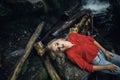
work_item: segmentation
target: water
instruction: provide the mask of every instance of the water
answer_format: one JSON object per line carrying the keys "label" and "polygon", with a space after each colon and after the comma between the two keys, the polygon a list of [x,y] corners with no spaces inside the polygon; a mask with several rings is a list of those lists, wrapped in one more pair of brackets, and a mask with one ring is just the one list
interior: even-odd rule
{"label": "water", "polygon": [[109,2],[105,0],[104,1],[96,0],[84,0],[82,1],[83,5],[81,9],[83,10],[84,9],[90,9],[92,13],[93,14],[97,14],[106,12],[108,7],[110,6]]}

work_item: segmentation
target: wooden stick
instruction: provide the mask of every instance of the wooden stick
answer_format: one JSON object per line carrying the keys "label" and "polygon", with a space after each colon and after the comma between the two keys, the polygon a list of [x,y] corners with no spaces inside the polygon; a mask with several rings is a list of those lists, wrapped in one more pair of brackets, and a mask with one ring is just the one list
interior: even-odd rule
{"label": "wooden stick", "polygon": [[41,32],[44,25],[44,22],[40,23],[36,29],[36,30],[33,34],[28,42],[28,44],[27,44],[25,49],[24,54],[20,60],[20,61],[17,65],[10,80],[16,80],[16,79],[18,75],[21,70],[22,67],[25,61],[29,55],[31,51],[31,50],[33,47],[33,45],[35,41],[38,37]]}
{"label": "wooden stick", "polygon": [[48,56],[47,57],[47,58],[44,63],[45,63],[45,65],[52,80],[61,80],[61,79],[54,68],[51,64]]}
{"label": "wooden stick", "polygon": [[[44,60],[45,67],[46,67],[49,74],[52,80],[61,80],[59,76],[54,68],[50,62],[49,57],[50,56],[46,56],[47,59]],[[38,55],[43,56],[44,52],[45,54],[45,48],[44,50],[43,45],[41,41],[40,41],[36,43],[35,44],[34,46],[37,51]]]}

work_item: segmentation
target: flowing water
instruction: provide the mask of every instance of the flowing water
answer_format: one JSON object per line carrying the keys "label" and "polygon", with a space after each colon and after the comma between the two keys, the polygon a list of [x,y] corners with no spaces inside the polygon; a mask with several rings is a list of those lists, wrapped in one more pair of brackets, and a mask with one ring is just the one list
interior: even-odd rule
{"label": "flowing water", "polygon": [[95,0],[82,0],[82,2],[83,4],[81,9],[83,10],[84,9],[90,9],[92,13],[93,14],[97,14],[107,12],[107,9],[110,5],[108,1],[104,0],[105,1]]}

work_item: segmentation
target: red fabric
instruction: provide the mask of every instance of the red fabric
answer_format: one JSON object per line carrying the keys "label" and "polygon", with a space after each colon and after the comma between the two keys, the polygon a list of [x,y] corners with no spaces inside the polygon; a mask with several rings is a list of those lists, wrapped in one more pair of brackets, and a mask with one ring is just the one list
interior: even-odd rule
{"label": "red fabric", "polygon": [[93,72],[93,65],[89,63],[96,57],[96,56],[98,52],[98,47],[92,42],[94,42],[94,38],[90,37],[92,36],[87,36],[76,33],[70,33],[67,39],[69,41],[74,44],[75,44],[75,45],[68,49],[67,50],[66,52],[69,59],[77,64],[81,69],[85,69],[91,72]]}

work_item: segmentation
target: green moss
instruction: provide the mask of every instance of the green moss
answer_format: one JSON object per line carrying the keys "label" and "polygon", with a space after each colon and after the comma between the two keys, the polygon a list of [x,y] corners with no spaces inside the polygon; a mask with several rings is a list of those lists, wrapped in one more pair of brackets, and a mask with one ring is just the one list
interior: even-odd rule
{"label": "green moss", "polygon": [[48,74],[46,70],[44,69],[46,68],[41,68],[38,75],[35,80],[47,80],[48,78]]}

